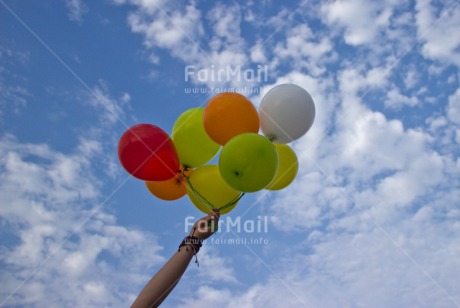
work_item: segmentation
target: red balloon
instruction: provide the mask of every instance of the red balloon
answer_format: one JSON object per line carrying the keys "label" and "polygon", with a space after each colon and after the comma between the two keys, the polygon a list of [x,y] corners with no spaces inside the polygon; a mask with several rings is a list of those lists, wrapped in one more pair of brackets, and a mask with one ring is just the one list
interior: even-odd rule
{"label": "red balloon", "polygon": [[129,174],[137,178],[146,181],[163,181],[173,178],[177,173],[180,168],[180,162],[173,142],[168,135],[168,134],[158,127],[150,124],[139,124],[130,128],[121,136],[118,146],[118,156],[121,164]]}

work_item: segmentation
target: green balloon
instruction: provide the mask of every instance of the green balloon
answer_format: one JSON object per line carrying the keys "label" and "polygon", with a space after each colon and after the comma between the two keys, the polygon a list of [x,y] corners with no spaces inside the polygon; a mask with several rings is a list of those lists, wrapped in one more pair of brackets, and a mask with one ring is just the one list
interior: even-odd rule
{"label": "green balloon", "polygon": [[228,185],[239,191],[246,192],[253,192],[258,191],[266,187],[274,179],[278,166],[278,155],[275,146],[265,137],[261,135],[253,133],[244,133],[233,138],[225,144],[220,155],[219,162],[219,169],[222,176]]}
{"label": "green balloon", "polygon": [[181,163],[186,167],[194,168],[203,165],[214,157],[220,149],[220,145],[214,142],[205,132],[202,119],[204,108],[195,107],[188,110],[181,114],[174,124],[172,132],[172,139],[174,143]]}

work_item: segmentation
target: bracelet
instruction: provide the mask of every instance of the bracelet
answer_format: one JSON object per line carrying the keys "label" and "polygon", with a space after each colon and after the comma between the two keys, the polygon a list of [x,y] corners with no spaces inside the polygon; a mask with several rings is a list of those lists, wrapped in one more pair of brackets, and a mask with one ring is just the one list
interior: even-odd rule
{"label": "bracelet", "polygon": [[195,253],[198,253],[199,250],[202,246],[202,240],[199,238],[192,236],[186,236],[179,246],[179,248],[186,245],[191,245],[194,249]]}
{"label": "bracelet", "polygon": [[[191,246],[195,257],[195,262],[199,268],[198,258],[197,260],[197,254],[202,246],[202,239],[192,236],[186,236],[181,243],[178,249],[179,252],[180,250],[180,248],[184,246],[189,245]],[[188,252],[188,248],[186,246],[186,248]]]}

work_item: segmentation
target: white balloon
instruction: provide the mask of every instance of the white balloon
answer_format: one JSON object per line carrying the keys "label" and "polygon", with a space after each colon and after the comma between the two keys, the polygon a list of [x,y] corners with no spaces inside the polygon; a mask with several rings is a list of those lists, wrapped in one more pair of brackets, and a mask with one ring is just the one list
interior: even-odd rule
{"label": "white balloon", "polygon": [[302,137],[312,126],[315,116],[315,106],[313,100],[308,92],[301,87],[293,84],[281,84],[271,89],[263,98],[259,110],[262,132],[272,141],[278,143],[288,143]]}

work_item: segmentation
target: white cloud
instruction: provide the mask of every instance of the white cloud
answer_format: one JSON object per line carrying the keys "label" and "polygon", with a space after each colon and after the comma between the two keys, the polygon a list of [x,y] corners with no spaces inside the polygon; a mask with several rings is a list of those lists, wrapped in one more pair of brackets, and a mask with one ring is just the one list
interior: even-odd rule
{"label": "white cloud", "polygon": [[124,109],[129,109],[129,103],[131,99],[129,93],[122,93],[120,97],[117,99],[111,97],[108,91],[108,84],[104,81],[100,80],[98,85],[92,88],[91,92],[85,93],[86,100],[93,108],[99,112],[99,116],[100,118],[101,124],[108,126],[114,125],[118,122],[122,122],[125,120],[125,116]]}
{"label": "white cloud", "polygon": [[341,1],[335,1],[322,5],[321,10],[325,22],[330,26],[338,25],[344,29],[344,39],[347,44],[355,46],[374,42],[378,37],[380,28],[388,26],[389,20],[393,13],[391,4],[386,6],[382,3],[374,2],[370,2],[362,0],[343,0]]}
{"label": "white cloud", "polygon": [[1,45],[0,46],[0,116],[6,111],[12,111],[15,113],[19,113],[27,104],[27,102],[32,96],[25,86],[25,78],[12,70],[12,66],[16,64],[20,64],[24,65],[28,63],[30,55],[29,52],[21,51],[14,51]]}
{"label": "white cloud", "polygon": [[416,20],[418,29],[417,34],[419,40],[423,42],[422,49],[422,54],[427,58],[444,62],[450,64],[460,66],[460,53],[459,49],[460,43],[460,37],[452,34],[455,33],[460,26],[460,8],[455,1],[447,1],[442,3],[442,8],[439,7],[440,3],[436,6],[432,4],[430,0],[418,0],[416,4]]}
{"label": "white cloud", "polygon": [[[157,53],[159,49],[167,50],[172,56],[188,65],[193,65],[197,71],[201,70],[205,71],[210,75],[212,70],[226,69],[229,67],[233,70],[240,66],[242,73],[248,66],[249,54],[244,40],[241,35],[242,9],[237,3],[230,5],[217,4],[205,14],[198,9],[196,3],[191,0],[185,7],[178,7],[170,3],[154,4],[146,3],[133,0],[129,2],[135,6],[135,10],[128,15],[128,22],[132,31],[143,36],[145,49],[149,54],[148,58],[155,64],[160,64],[161,60]],[[191,81],[195,84],[205,85],[211,88],[224,86],[231,87],[246,85],[242,74],[221,81],[207,79],[203,80],[190,75]],[[260,60],[264,58],[261,50],[253,49],[253,56]],[[210,33],[204,33],[204,21],[211,30]],[[210,36],[209,41],[204,40]],[[201,18],[205,15],[206,19]]]}
{"label": "white cloud", "polygon": [[406,89],[411,89],[419,82],[419,78],[420,78],[419,74],[415,68],[410,68],[405,75],[403,80],[405,85]]}
{"label": "white cloud", "polygon": [[454,84],[457,80],[456,75],[453,74],[447,79],[447,83],[450,84]]}
{"label": "white cloud", "polygon": [[88,8],[85,3],[81,0],[66,0],[66,6],[68,10],[68,16],[71,21],[81,22],[82,20],[82,16],[86,13],[88,12]]}
{"label": "white cloud", "polygon": [[89,92],[83,92],[76,96],[80,103],[87,103],[97,111],[95,120],[98,126],[86,127],[84,134],[79,136],[73,150],[65,154],[51,148],[45,144],[22,143],[11,135],[3,135],[0,140],[0,170],[0,204],[0,223],[8,225],[8,231],[3,235],[9,240],[2,244],[1,260],[4,265],[0,276],[5,277],[1,294],[2,301],[9,305],[72,306],[128,306],[149,278],[147,270],[165,260],[160,254],[162,248],[152,234],[118,225],[115,216],[106,212],[103,202],[108,181],[103,182],[100,178],[106,175],[113,177],[119,170],[113,156],[115,142],[112,129],[119,119],[125,119],[124,108],[129,107],[130,95],[124,91],[118,99],[113,99],[109,93],[105,82],[101,82]]}
{"label": "white cloud", "polygon": [[273,29],[277,29],[285,25],[289,19],[289,17],[292,13],[289,9],[285,8],[281,8],[277,13],[276,15],[272,16],[270,16],[267,21],[266,19],[266,24],[273,28]]}
{"label": "white cloud", "polygon": [[241,22],[241,9],[239,5],[235,4],[231,6],[227,6],[219,3],[208,12],[207,16],[213,29],[215,36],[211,42],[213,46],[213,42],[216,38],[221,39],[226,41],[230,44],[244,44],[244,40],[242,42],[240,26]]}
{"label": "white cloud", "polygon": [[1,75],[0,78],[0,116],[7,107],[15,113],[19,113],[27,104],[27,102],[31,95],[27,89],[27,88],[17,85],[15,86],[8,85],[5,81]]}
{"label": "white cloud", "polygon": [[[205,243],[200,251],[198,255],[199,267],[195,267],[195,263],[191,262],[190,267],[187,273],[187,281],[193,281],[205,284],[210,284],[212,285],[218,283],[233,284],[237,283],[235,276],[236,274],[234,269],[231,265],[231,261],[226,258],[219,255],[215,246],[210,248],[209,244]],[[183,283],[187,285],[187,282]]]}
{"label": "white cloud", "polygon": [[[430,187],[435,187],[441,180],[439,174],[444,169],[438,154],[426,150],[432,137],[417,130],[405,130],[403,124],[400,120],[388,120],[381,112],[374,112],[361,103],[357,96],[358,90],[364,86],[376,82],[368,82],[369,78],[364,78],[354,69],[345,69],[341,75],[341,85],[343,109],[336,109],[337,113],[333,115],[325,115],[336,117],[337,122],[329,125],[335,125],[334,134],[321,141],[317,146],[323,149],[318,156],[312,157],[314,162],[326,178],[319,186],[315,185],[310,188],[321,195],[322,200],[327,200],[333,205],[338,202],[330,199],[335,197],[328,194],[321,194],[321,187],[333,186],[337,190],[335,183],[348,183],[342,188],[347,191],[355,193],[355,188],[364,193],[358,202],[367,204],[386,200],[386,204],[409,204],[427,192]],[[337,205],[341,209],[346,209],[346,205]],[[317,204],[313,199],[310,203]],[[428,170],[422,166],[429,166]],[[307,168],[312,172],[314,168]]]}
{"label": "white cloud", "polygon": [[258,63],[261,63],[266,62],[266,58],[265,53],[263,46],[259,43],[258,43],[252,47],[250,55],[251,61]]}
{"label": "white cloud", "polygon": [[400,93],[399,89],[395,87],[394,87],[387,92],[387,98],[385,101],[385,106],[389,108],[397,109],[402,107],[403,106],[408,106],[413,107],[419,104],[419,99],[415,96],[408,97]]}
{"label": "white cloud", "polygon": [[[0,186],[0,216],[3,224],[8,224],[8,234],[15,240],[2,243],[1,261],[5,264],[2,270],[3,283],[1,293],[2,301],[9,305],[72,306],[90,306],[103,305],[126,306],[148,278],[145,269],[164,261],[158,253],[162,250],[155,237],[150,234],[117,225],[115,217],[98,208],[102,198],[100,190],[102,185],[91,172],[91,166],[101,154],[99,145],[94,141],[82,141],[77,147],[74,153],[67,155],[57,152],[42,144],[23,144],[8,135],[0,141],[0,150],[3,154],[0,160],[1,175]],[[111,261],[106,260],[107,256],[111,256]],[[13,295],[9,296],[18,287]]]}
{"label": "white cloud", "polygon": [[353,100],[357,97],[360,91],[368,91],[371,89],[382,89],[387,85],[391,66],[387,64],[383,66],[368,68],[357,63],[356,65],[347,67],[337,73],[340,89],[343,94],[344,99],[349,100],[347,99]]}
{"label": "white cloud", "polygon": [[449,95],[447,110],[447,115],[450,120],[454,123],[458,125],[460,125],[460,87],[455,93],[450,96]]}
{"label": "white cloud", "polygon": [[[286,253],[293,256],[284,260],[287,269],[276,273],[299,295],[306,306],[321,307],[356,306],[391,307],[414,305],[424,307],[436,306],[447,307],[456,305],[460,299],[455,283],[459,266],[458,260],[455,256],[460,239],[456,232],[460,226],[456,220],[459,214],[456,206],[460,193],[456,184],[460,169],[451,130],[445,129],[448,124],[447,116],[454,123],[458,122],[457,110],[459,91],[450,96],[445,108],[446,114],[430,120],[432,131],[423,127],[407,128],[405,123],[398,118],[391,120],[381,112],[371,110],[375,102],[386,103],[389,108],[405,105],[414,106],[419,103],[417,97],[403,96],[402,84],[395,84],[388,73],[393,62],[386,60],[384,65],[368,67],[369,61],[347,63],[330,78],[318,79],[297,71],[289,72],[274,83],[295,82],[310,91],[317,107],[317,117],[311,131],[303,138],[293,145],[299,156],[301,168],[297,179],[289,188],[276,194],[269,206],[269,213],[279,218],[278,229],[305,243],[305,250],[296,254],[293,249]],[[247,290],[238,292],[229,288],[201,287],[196,300],[189,302],[192,307],[202,303],[225,306],[238,305],[245,307],[271,307],[300,305],[290,290],[272,275],[268,280],[252,286]],[[370,88],[388,91],[388,96],[380,98],[360,97],[361,92]],[[405,79],[409,88],[422,81],[418,71]],[[452,135],[446,139],[438,134],[448,132]],[[263,93],[273,86],[265,86]]]}
{"label": "white cloud", "polygon": [[[373,307],[403,307],[413,305],[420,307],[454,307],[460,299],[460,295],[456,287],[456,278],[459,273],[459,260],[454,256],[458,251],[459,239],[454,228],[447,229],[441,224],[420,223],[420,215],[411,219],[401,219],[389,230],[395,242],[386,237],[378,228],[370,228],[364,232],[350,234],[346,232],[328,232],[317,242],[307,242],[297,249],[302,251],[277,260],[279,264],[285,264],[280,270],[277,266],[276,275],[272,275],[265,281],[238,291],[226,287],[212,286],[200,286],[192,298],[184,299],[183,307],[202,307],[202,305],[214,305],[222,307],[340,307],[346,306]],[[430,214],[422,214],[430,220]],[[425,246],[431,242],[430,250]],[[413,257],[408,259],[406,253]]]}
{"label": "white cloud", "polygon": [[192,60],[200,56],[199,53],[202,52],[199,48],[199,38],[203,33],[203,29],[201,23],[201,14],[193,4],[189,4],[182,10],[175,10],[167,6],[163,6],[163,3],[155,3],[148,1],[142,1],[138,4],[135,0],[133,4],[138,5],[138,10],[129,14],[128,22],[133,32],[142,34],[144,37],[144,45],[149,49],[155,50],[155,48],[165,48],[171,51],[172,55],[182,60]]}
{"label": "white cloud", "polygon": [[291,28],[287,33],[286,41],[276,44],[274,51],[275,55],[288,62],[293,62],[298,71],[302,66],[308,68],[312,74],[317,75],[321,74],[326,71],[324,65],[332,56],[333,45],[328,37],[321,37],[321,35],[315,35],[305,23]]}

